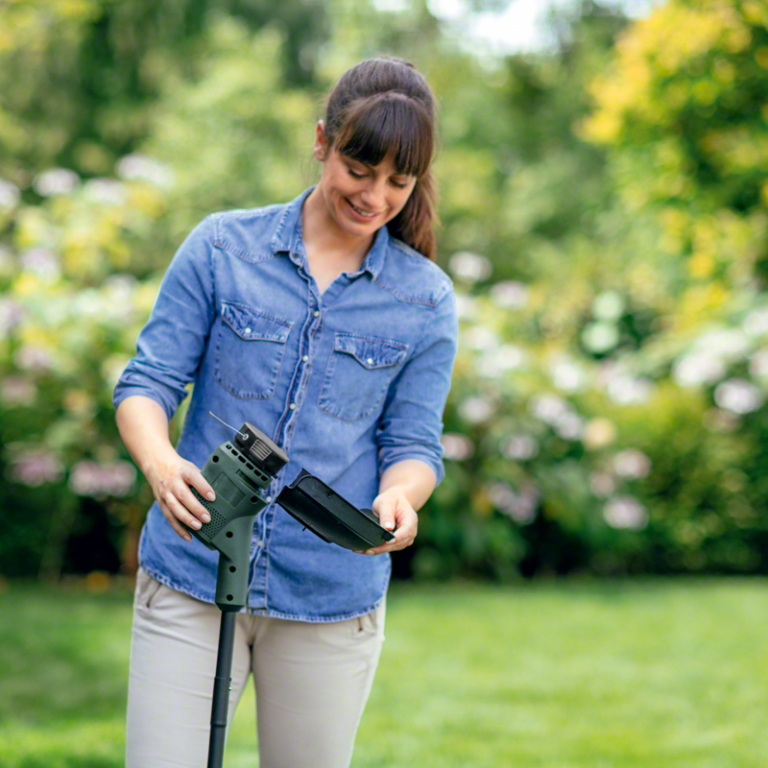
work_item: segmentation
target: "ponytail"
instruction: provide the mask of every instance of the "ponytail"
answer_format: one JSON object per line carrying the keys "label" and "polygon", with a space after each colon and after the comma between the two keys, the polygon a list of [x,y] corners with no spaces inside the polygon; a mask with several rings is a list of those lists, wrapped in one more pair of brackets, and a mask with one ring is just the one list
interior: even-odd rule
{"label": "ponytail", "polygon": [[432,261],[436,261],[436,239],[434,229],[438,222],[436,211],[436,189],[431,170],[425,173],[417,182],[406,204],[402,210],[387,226],[391,235],[405,243]]}

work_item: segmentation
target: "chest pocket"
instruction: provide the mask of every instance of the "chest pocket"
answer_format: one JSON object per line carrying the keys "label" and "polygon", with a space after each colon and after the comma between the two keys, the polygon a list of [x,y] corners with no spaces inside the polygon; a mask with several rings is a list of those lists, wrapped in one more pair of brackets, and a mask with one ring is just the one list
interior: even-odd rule
{"label": "chest pocket", "polygon": [[265,399],[271,397],[274,392],[284,353],[285,347],[292,323],[257,309],[233,302],[222,302],[222,320],[218,332],[214,375],[219,384],[234,396],[243,399]]}
{"label": "chest pocket", "polygon": [[319,407],[327,413],[346,421],[355,421],[371,414],[382,402],[392,379],[401,366],[407,354],[408,345],[394,340],[358,336],[336,332],[333,350],[328,361],[325,377],[318,402]]}

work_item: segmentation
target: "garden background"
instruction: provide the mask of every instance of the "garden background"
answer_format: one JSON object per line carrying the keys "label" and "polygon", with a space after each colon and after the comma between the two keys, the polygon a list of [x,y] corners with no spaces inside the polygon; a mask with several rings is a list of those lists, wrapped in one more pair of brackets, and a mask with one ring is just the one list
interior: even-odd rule
{"label": "garden background", "polygon": [[[436,581],[478,579],[512,588],[554,576],[766,574],[768,462],[768,4],[759,0],[666,0],[629,19],[621,3],[570,2],[552,5],[541,46],[528,52],[500,53],[470,40],[471,21],[503,14],[505,1],[354,0],[14,0],[0,4],[0,593],[8,607],[18,592],[46,601],[80,577],[92,592],[123,590],[135,572],[138,537],[152,494],[120,442],[111,395],[154,303],[161,278],[176,248],[195,224],[210,212],[289,201],[319,176],[310,148],[323,96],[347,66],[380,52],[404,56],[425,73],[440,102],[441,147],[436,165],[441,197],[438,262],[455,281],[460,310],[460,346],[444,422],[446,478],[423,510],[417,542],[395,558],[395,577],[417,583],[414,596]],[[188,398],[170,425],[177,438]]]}

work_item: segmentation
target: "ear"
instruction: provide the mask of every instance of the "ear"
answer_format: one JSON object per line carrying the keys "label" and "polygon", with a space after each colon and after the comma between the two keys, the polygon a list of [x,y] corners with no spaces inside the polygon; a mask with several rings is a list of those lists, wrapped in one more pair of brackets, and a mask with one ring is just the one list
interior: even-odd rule
{"label": "ear", "polygon": [[318,120],[316,127],[316,133],[313,151],[314,157],[318,160],[322,162],[326,159],[327,151],[327,143],[325,135],[324,124],[323,120]]}

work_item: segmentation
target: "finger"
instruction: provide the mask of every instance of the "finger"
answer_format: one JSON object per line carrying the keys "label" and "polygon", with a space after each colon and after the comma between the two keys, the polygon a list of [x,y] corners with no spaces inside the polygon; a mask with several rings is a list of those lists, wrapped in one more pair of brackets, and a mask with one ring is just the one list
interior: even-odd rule
{"label": "finger", "polygon": [[394,527],[397,509],[397,500],[387,500],[387,501],[379,503],[378,508],[373,510],[379,518],[379,524],[387,530],[391,531]]}
{"label": "finger", "polygon": [[202,490],[199,485],[191,482],[197,478],[183,478],[184,482],[174,488],[174,494],[179,502],[192,514],[204,523],[210,522],[210,514],[195,496],[190,489],[190,485],[194,485],[195,489],[203,496],[207,494],[206,485],[208,488],[207,482]]}
{"label": "finger", "polygon": [[164,499],[171,513],[175,516],[177,520],[183,523],[188,527],[193,529],[198,530],[202,527],[202,523],[195,517],[186,508],[176,497],[173,492],[169,491],[165,495]]}
{"label": "finger", "polygon": [[180,523],[170,511],[164,501],[158,499],[158,503],[165,518],[174,531],[183,539],[188,542],[191,541],[191,535]]}
{"label": "finger", "polygon": [[411,536],[401,535],[403,536],[398,536],[394,539],[378,546],[364,551],[361,553],[368,555],[376,555],[388,552],[392,552],[404,549],[411,545],[415,539],[415,536]]}

